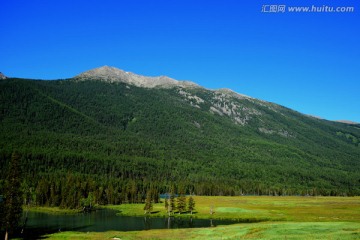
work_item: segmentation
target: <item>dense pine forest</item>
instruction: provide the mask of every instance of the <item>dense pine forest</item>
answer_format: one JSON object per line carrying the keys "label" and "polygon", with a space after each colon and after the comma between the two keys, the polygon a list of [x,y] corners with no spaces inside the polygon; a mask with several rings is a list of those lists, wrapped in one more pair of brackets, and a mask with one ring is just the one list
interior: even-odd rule
{"label": "dense pine forest", "polygon": [[250,98],[240,98],[230,94],[226,99],[235,103],[242,109],[237,118],[210,110],[226,104],[214,92],[203,88],[142,88],[122,83],[108,83],[100,81],[77,81],[72,79],[51,81],[18,79],[0,80],[0,191],[2,191],[13,151],[19,152],[20,157],[24,202],[38,205],[77,208],[90,204],[115,204],[144,202],[148,191],[159,202],[159,195],[171,191],[177,192],[178,188],[185,189],[186,194],[209,195],[239,195],[243,194],[266,195],[360,195],[360,126],[322,120],[307,116],[278,105]]}

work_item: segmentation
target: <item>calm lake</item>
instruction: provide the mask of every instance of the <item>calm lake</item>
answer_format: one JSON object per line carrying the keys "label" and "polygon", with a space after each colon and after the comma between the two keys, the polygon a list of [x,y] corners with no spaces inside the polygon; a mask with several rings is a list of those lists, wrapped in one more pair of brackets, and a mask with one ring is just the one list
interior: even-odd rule
{"label": "calm lake", "polygon": [[57,215],[44,213],[28,212],[28,220],[23,233],[20,237],[27,239],[31,239],[38,238],[46,234],[62,231],[99,232],[114,230],[121,231],[145,230],[152,229],[183,228],[214,227],[218,225],[223,225],[234,224],[234,221],[218,220],[190,219],[166,218],[133,217],[123,216],[117,216],[116,211],[105,209],[89,213],[85,213],[62,215]]}

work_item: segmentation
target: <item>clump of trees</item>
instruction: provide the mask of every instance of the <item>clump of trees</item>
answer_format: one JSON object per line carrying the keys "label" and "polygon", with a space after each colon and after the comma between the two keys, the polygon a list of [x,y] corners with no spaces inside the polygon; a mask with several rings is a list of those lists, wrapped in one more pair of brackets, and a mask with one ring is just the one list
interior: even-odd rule
{"label": "clump of trees", "polygon": [[195,201],[191,194],[187,201],[187,199],[183,191],[181,191],[181,193],[176,198],[174,192],[170,193],[169,197],[164,199],[165,205],[165,209],[170,217],[173,214],[177,211],[179,215],[185,212],[188,213],[189,211],[192,216],[194,209],[195,211]]}

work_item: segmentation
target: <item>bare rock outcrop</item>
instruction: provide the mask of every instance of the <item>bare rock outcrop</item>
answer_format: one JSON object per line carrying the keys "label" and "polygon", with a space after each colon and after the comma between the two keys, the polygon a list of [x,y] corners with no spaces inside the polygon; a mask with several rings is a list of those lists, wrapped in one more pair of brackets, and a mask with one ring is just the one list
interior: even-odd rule
{"label": "bare rock outcrop", "polygon": [[80,74],[75,77],[76,80],[99,80],[113,83],[114,82],[121,82],[140,87],[151,88],[157,87],[168,88],[179,86],[182,87],[201,87],[193,82],[187,81],[180,81],[164,76],[150,77],[139,75],[129,72],[124,71],[114,67],[104,66],[99,68],[98,68],[87,71]]}

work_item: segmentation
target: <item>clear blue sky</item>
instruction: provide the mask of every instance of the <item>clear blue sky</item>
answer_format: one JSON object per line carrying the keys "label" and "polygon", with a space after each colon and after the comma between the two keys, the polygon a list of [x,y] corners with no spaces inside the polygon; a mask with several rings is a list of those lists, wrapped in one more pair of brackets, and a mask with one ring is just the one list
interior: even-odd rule
{"label": "clear blue sky", "polygon": [[[360,1],[344,0],[279,0],[257,1],[223,0],[219,1],[175,0],[158,1],[126,0],[78,1],[0,0],[0,71],[9,76],[43,79],[69,78],[83,71],[106,65],[148,76],[166,75],[179,80],[190,80],[208,88],[220,88],[225,87],[250,96],[277,103],[307,114],[315,115],[331,120],[345,119],[360,122]],[[354,6],[355,13],[261,13],[263,4],[284,4],[288,6]]]}

